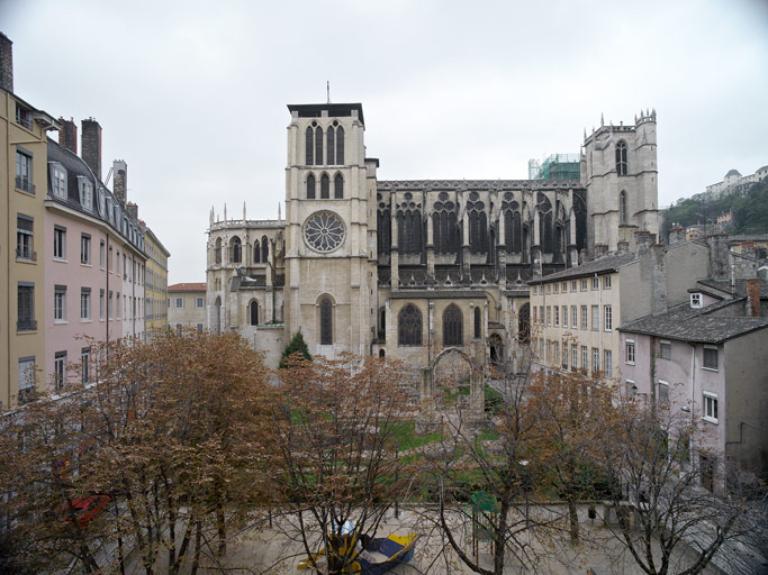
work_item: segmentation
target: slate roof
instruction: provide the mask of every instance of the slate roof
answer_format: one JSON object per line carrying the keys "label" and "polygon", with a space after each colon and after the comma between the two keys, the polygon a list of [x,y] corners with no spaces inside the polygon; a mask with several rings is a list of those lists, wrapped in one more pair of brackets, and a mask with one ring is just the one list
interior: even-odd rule
{"label": "slate roof", "polygon": [[629,263],[636,259],[636,255],[630,253],[605,256],[582,264],[576,267],[569,268],[565,270],[544,276],[540,278],[530,280],[528,284],[540,284],[559,280],[593,276],[594,274],[609,273],[617,271],[620,267]]}
{"label": "slate roof", "polygon": [[[701,309],[693,309],[687,302],[673,307],[670,311],[664,314],[647,316],[624,324],[618,329],[622,332],[642,334],[695,343],[719,344],[759,329],[768,328],[768,317],[753,318],[737,314],[743,309],[745,298],[716,303]],[[712,313],[733,307],[734,315],[730,317]]]}
{"label": "slate roof", "polygon": [[503,191],[526,190],[540,191],[560,189],[561,190],[580,189],[584,188],[579,180],[463,180],[377,180],[377,191],[413,191],[417,190],[436,191]]}
{"label": "slate roof", "polygon": [[[698,284],[702,286],[712,288],[720,292],[741,297],[746,296],[746,280],[742,279],[736,280],[734,284],[735,289],[731,287],[730,281],[720,281],[709,279],[698,280]],[[764,281],[760,282],[761,293],[760,298],[768,298],[768,282]],[[695,287],[688,290],[690,292],[702,291]]]}

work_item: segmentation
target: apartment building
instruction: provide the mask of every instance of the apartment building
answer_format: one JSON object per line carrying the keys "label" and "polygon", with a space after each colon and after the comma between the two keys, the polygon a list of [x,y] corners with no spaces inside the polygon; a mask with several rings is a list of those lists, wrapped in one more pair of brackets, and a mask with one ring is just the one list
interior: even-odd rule
{"label": "apartment building", "polygon": [[207,328],[206,297],[207,284],[203,282],[198,283],[182,283],[174,284],[168,287],[168,326],[181,334],[185,329],[195,329],[200,332]]}
{"label": "apartment building", "polygon": [[0,32],[0,165],[4,166],[0,173],[0,194],[0,320],[0,410],[13,407],[33,396],[36,387],[42,383],[38,373],[44,354],[44,328],[43,324],[44,292],[44,261],[47,254],[47,243],[43,240],[44,202],[47,186],[47,131],[58,129],[58,124],[51,116],[28,103],[14,93],[12,41]]}
{"label": "apartment building", "polygon": [[144,292],[145,302],[145,328],[148,340],[153,335],[168,328],[168,287],[167,283],[168,273],[168,261],[170,254],[150,228],[144,225],[145,250],[147,257],[145,272]]}
{"label": "apartment building", "polygon": [[531,342],[536,368],[554,371],[576,370],[617,382],[620,377],[619,353],[621,349],[620,336],[617,328],[624,323],[651,313],[665,311],[669,302],[687,301],[687,289],[695,284],[696,280],[708,277],[710,263],[709,248],[705,243],[684,242],[673,246],[650,245],[654,239],[641,233],[637,240],[640,247],[638,253],[621,253],[605,256],[576,267],[530,281],[531,289]]}

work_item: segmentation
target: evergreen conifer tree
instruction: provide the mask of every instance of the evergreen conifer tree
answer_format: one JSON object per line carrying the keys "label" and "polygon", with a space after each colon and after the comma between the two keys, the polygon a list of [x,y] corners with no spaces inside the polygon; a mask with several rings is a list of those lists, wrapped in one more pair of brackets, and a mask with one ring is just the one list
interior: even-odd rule
{"label": "evergreen conifer tree", "polygon": [[311,361],[312,357],[304,340],[301,331],[300,331],[295,334],[282,354],[279,366],[281,368],[287,367],[288,359],[291,355],[298,353],[305,359]]}

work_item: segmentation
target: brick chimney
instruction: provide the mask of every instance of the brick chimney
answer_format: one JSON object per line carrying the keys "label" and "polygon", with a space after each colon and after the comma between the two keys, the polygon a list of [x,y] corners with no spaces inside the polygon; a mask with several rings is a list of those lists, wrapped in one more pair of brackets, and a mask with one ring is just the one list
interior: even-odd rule
{"label": "brick chimney", "polygon": [[748,279],[746,282],[747,304],[747,312],[750,317],[761,317],[761,303],[760,299],[761,291],[761,283],[759,279]]}
{"label": "brick chimney", "polygon": [[58,120],[61,126],[59,134],[59,144],[76,155],[78,154],[78,146],[77,142],[78,130],[77,126],[73,119],[65,120],[62,116]]}
{"label": "brick chimney", "polygon": [[127,197],[127,163],[123,160],[113,160],[113,191],[118,200],[125,204]]}
{"label": "brick chimney", "polygon": [[82,128],[81,140],[82,154],[82,158],[95,174],[99,181],[102,181],[101,164],[102,140],[102,129],[99,123],[92,118],[82,120],[81,124]]}
{"label": "brick chimney", "polygon": [[14,87],[13,76],[13,62],[12,41],[0,31],[0,89],[10,92],[13,92]]}
{"label": "brick chimney", "polygon": [[126,210],[131,217],[135,220],[138,220],[138,205],[132,202],[128,202],[126,205]]}

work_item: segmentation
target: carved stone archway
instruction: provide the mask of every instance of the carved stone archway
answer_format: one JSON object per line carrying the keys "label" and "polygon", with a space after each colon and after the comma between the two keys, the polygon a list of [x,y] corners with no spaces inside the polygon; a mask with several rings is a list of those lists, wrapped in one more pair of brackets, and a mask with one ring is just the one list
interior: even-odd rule
{"label": "carved stone archway", "polygon": [[[440,352],[432,361],[429,367],[424,370],[424,380],[421,392],[423,410],[428,417],[436,411],[445,410],[456,407],[471,421],[480,421],[484,415],[484,380],[482,367],[475,362],[465,351],[457,347],[448,347]],[[455,374],[451,372],[450,362],[457,368]],[[441,373],[444,367],[448,367],[447,373]]]}

